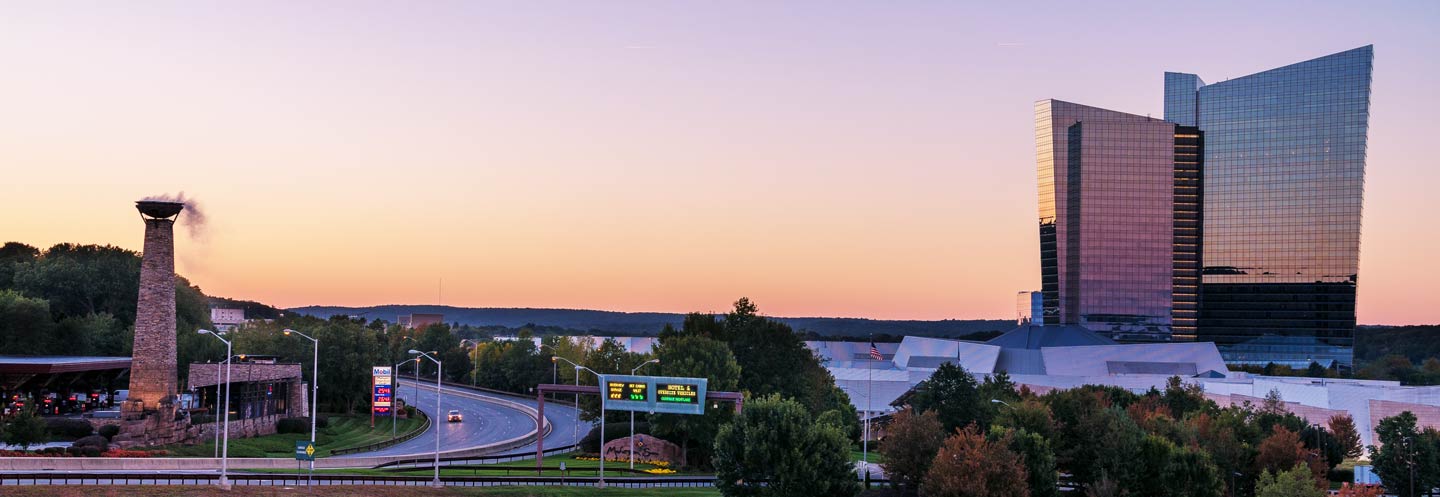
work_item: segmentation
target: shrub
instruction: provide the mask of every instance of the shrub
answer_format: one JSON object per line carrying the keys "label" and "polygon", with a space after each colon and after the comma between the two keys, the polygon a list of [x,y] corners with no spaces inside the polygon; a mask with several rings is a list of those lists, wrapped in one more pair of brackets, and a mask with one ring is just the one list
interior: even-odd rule
{"label": "shrub", "polygon": [[282,418],[277,424],[277,433],[309,433],[310,425],[308,418]]}
{"label": "shrub", "polygon": [[1354,479],[1354,474],[1353,470],[1350,470],[1338,468],[1332,468],[1328,471],[1327,478],[1330,482],[1349,483],[1353,483]]}
{"label": "shrub", "polygon": [[86,446],[81,448],[82,454],[85,457],[99,457],[102,452],[99,447],[93,446]]}
{"label": "shrub", "polygon": [[48,431],[52,434],[60,438],[71,439],[76,439],[88,436],[94,433],[94,427],[87,421],[82,419],[68,418],[48,418],[46,421]]}
{"label": "shrub", "polygon": [[323,429],[328,428],[328,417],[324,416],[318,416],[316,420],[316,425],[317,429]]}
{"label": "shrub", "polygon": [[79,449],[87,447],[94,447],[98,449],[96,453],[106,451],[109,447],[109,442],[106,437],[99,435],[93,435],[91,436],[83,437],[77,440],[72,444],[72,448],[76,448]]}
{"label": "shrub", "polygon": [[119,426],[115,425],[104,425],[98,429],[99,435],[103,436],[108,440],[112,440],[115,436],[119,434],[120,430]]}
{"label": "shrub", "polygon": [[192,415],[191,420],[191,425],[197,425],[213,423],[216,421],[216,417],[214,415],[202,414],[197,415]]}

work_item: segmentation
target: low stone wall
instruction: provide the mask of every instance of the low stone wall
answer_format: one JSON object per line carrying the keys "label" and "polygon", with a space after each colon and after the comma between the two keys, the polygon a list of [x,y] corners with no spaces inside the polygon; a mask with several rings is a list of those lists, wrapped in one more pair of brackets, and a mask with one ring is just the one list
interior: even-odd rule
{"label": "low stone wall", "polygon": [[[271,415],[254,418],[229,421],[229,437],[233,439],[257,437],[276,433],[279,420],[290,416]],[[223,429],[224,423],[216,422],[199,425],[201,433],[201,440],[213,440],[216,430]]]}

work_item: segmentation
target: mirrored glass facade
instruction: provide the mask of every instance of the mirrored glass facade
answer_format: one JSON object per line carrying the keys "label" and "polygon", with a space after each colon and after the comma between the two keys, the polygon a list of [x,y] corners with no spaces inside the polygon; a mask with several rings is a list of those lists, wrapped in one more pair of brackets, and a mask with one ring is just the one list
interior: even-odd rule
{"label": "mirrored glass facade", "polygon": [[1355,324],[1355,303],[1373,52],[1368,46],[1206,86],[1195,74],[1165,73],[1165,119],[1203,132],[1202,273],[1196,339],[1218,342],[1222,347],[1270,336],[1314,336],[1326,345],[1351,346]]}
{"label": "mirrored glass facade", "polygon": [[1039,180],[1039,230],[1042,247],[1042,310],[1045,324],[1078,324],[1114,338],[1136,340],[1164,340],[1169,338],[1171,321],[1174,224],[1176,125],[1167,121],[1055,100],[1043,100],[1036,104],[1037,171]]}

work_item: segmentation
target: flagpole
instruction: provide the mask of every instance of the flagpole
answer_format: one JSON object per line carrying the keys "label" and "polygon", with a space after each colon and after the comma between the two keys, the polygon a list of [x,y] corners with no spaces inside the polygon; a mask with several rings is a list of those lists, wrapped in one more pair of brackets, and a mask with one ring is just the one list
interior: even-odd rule
{"label": "flagpole", "polygon": [[[865,473],[862,478],[868,480],[868,440],[870,437],[870,412],[872,405],[873,365],[875,361],[873,355],[870,355],[867,370],[867,388],[866,407],[864,415],[864,427],[862,439],[862,467]],[[872,334],[870,338],[871,352],[876,350]]]}

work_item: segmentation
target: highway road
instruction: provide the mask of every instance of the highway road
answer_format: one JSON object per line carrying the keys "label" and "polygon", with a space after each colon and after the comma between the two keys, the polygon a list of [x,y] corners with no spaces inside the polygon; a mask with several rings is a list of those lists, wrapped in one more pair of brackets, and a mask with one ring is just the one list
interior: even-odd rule
{"label": "highway road", "polygon": [[[412,455],[423,456],[435,451],[435,429],[440,429],[440,450],[444,452],[475,447],[520,437],[535,429],[534,420],[528,414],[509,407],[450,393],[457,390],[473,395],[511,401],[534,407],[537,401],[445,386],[442,391],[440,411],[435,413],[434,385],[422,381],[417,395],[416,382],[401,378],[396,387],[396,396],[435,417],[436,422],[423,434],[403,443],[382,450],[345,455],[336,458]],[[578,421],[576,409],[564,405],[547,403],[546,416],[555,427],[545,441],[547,447],[558,447],[572,444],[589,432],[590,424]],[[496,455],[526,453],[535,451],[533,442],[527,446],[497,452]],[[450,409],[459,409],[463,417],[463,422],[447,422],[444,417]],[[377,427],[390,421],[377,419]]]}

